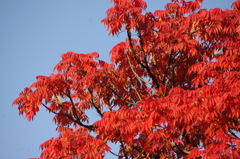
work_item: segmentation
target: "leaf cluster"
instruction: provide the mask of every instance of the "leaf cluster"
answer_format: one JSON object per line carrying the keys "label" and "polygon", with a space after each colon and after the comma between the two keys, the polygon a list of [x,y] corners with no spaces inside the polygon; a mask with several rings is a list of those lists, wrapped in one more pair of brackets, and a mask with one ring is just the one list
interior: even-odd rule
{"label": "leaf cluster", "polygon": [[[122,32],[126,33],[126,40],[114,46],[111,50],[111,64],[101,61],[97,52],[87,54],[68,52],[62,55],[62,59],[54,68],[56,73],[46,76],[38,76],[37,81],[20,93],[19,97],[12,103],[18,106],[19,113],[25,115],[28,120],[32,120],[41,106],[45,107],[49,112],[55,114],[53,121],[57,124],[59,136],[48,140],[40,146],[43,151],[40,158],[104,158],[106,153],[111,153],[119,158],[133,159],[138,158],[238,158],[240,145],[239,133],[240,129],[240,18],[240,0],[235,1],[232,5],[232,10],[222,10],[218,8],[208,10],[200,8],[203,0],[186,1],[182,0],[175,0],[165,5],[165,9],[147,13],[147,4],[141,0],[112,0],[114,6],[107,11],[107,17],[102,20],[110,35],[116,36]],[[99,120],[90,123],[92,117],[86,114],[88,110],[93,110],[99,115]],[[119,143],[119,152],[113,152],[108,143]]]}

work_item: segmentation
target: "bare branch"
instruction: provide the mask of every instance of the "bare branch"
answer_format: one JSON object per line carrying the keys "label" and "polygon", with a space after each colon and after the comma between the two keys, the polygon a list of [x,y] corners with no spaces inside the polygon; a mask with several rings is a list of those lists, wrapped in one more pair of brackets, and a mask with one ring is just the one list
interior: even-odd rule
{"label": "bare branch", "polygon": [[230,128],[229,130],[230,134],[235,137],[238,138],[239,138]]}

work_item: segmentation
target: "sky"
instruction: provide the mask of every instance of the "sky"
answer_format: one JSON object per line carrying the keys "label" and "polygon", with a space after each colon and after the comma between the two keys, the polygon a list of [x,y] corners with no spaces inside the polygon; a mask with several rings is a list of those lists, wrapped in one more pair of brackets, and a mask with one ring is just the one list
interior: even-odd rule
{"label": "sky", "polygon": [[[56,126],[52,121],[53,115],[49,114],[43,109],[38,113],[32,122],[28,122],[24,116],[18,116],[17,106],[12,106],[12,102],[25,87],[29,87],[35,81],[35,77],[39,75],[45,75],[47,76],[53,72],[53,67],[61,60],[60,56],[68,51],[72,51],[78,53],[85,53],[98,52],[100,55],[100,59],[109,62],[109,52],[113,46],[122,41],[127,37],[124,33],[118,37],[109,36],[105,28],[100,22],[106,15],[106,10],[112,6],[109,0],[16,0],[0,0],[0,70],[1,74],[0,87],[0,98],[1,102],[0,109],[0,154],[2,159],[23,159],[39,157],[41,152],[39,149],[39,145],[52,137],[57,137]],[[229,8],[234,0],[207,0],[203,4],[203,8]],[[164,4],[171,0],[147,0],[148,7],[147,11],[153,11],[157,9],[163,9]],[[115,158],[109,154],[106,159]],[[93,118],[97,114],[92,114]]]}

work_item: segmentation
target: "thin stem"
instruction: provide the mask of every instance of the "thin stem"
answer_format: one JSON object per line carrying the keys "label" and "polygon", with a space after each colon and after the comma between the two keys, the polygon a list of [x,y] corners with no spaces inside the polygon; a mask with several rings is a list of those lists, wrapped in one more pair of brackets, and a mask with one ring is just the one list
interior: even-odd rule
{"label": "thin stem", "polygon": [[97,106],[94,100],[93,92],[94,91],[88,88],[88,90],[91,96],[91,101],[98,114],[102,117],[102,112],[100,110]]}
{"label": "thin stem", "polygon": [[119,96],[115,90],[113,88],[109,87],[108,87],[117,97],[126,103],[131,105],[135,105],[136,104],[125,100],[120,96]]}
{"label": "thin stem", "polygon": [[140,77],[134,70],[130,61],[130,59],[128,55],[129,54],[125,54],[127,55],[127,60],[132,72],[133,72],[136,77],[142,81],[151,85],[153,84],[149,82]]}
{"label": "thin stem", "polygon": [[152,72],[148,64],[148,62],[146,58],[146,54],[144,48],[143,39],[141,35],[140,31],[138,31],[138,36],[140,40],[140,46],[144,56],[144,60],[146,71],[147,69],[148,74],[152,79],[155,84],[155,88],[157,89],[161,86],[158,84],[158,80],[157,79]]}
{"label": "thin stem", "polygon": [[127,159],[128,159],[127,153],[126,153],[123,142],[121,140],[120,143],[125,157]]}

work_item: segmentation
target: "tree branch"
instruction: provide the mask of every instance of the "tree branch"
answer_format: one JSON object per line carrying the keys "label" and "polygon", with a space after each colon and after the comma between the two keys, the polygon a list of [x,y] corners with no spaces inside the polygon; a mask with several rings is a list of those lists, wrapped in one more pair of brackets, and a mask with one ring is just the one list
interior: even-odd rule
{"label": "tree branch", "polygon": [[112,88],[110,87],[112,86],[108,87],[116,96],[124,102],[131,105],[135,105],[136,104],[125,100],[120,96],[118,95],[116,91]]}
{"label": "tree branch", "polygon": [[131,69],[131,70],[137,78],[144,82],[149,84],[151,85],[153,84],[149,82],[140,77],[134,70],[130,61],[130,59],[128,55],[129,54],[125,54],[127,55],[127,60]]}
{"label": "tree branch", "polygon": [[93,131],[94,129],[93,125],[86,125],[84,124],[79,120],[74,119],[72,116],[66,113],[65,114],[59,113],[56,112],[52,110],[44,104],[42,102],[42,104],[45,108],[51,112],[56,115],[60,115],[65,116],[72,120],[74,122],[78,124],[83,127],[88,128],[88,129]]}
{"label": "tree branch", "polygon": [[123,142],[120,140],[120,142],[124,155],[126,159],[128,159],[127,153],[126,153]]}
{"label": "tree branch", "polygon": [[173,151],[175,151],[174,148],[175,148],[181,153],[185,155],[189,155],[189,152],[187,151],[182,150],[179,146],[171,142],[170,141],[171,148],[172,146]]}
{"label": "tree branch", "polygon": [[[142,81],[151,85],[153,84],[149,82],[140,77],[134,70],[131,63],[130,58],[128,55],[128,53],[125,55],[127,56],[127,60],[132,72],[133,72],[136,77]],[[133,53],[134,55],[135,53],[135,51],[134,51],[132,42],[131,37],[131,33],[129,29],[127,29],[127,33],[129,42],[130,44],[130,48]],[[145,68],[145,66],[134,56],[136,61],[142,66]]]}
{"label": "tree branch", "polygon": [[110,111],[112,111],[112,107],[110,101],[109,94],[107,94],[107,97],[106,95],[108,104],[107,107],[108,107]]}
{"label": "tree branch", "polygon": [[98,114],[102,117],[102,113],[98,107],[97,106],[95,102],[94,101],[93,91],[89,88],[88,89],[88,90],[91,96],[91,101]]}
{"label": "tree branch", "polygon": [[235,137],[239,139],[239,138],[230,128],[229,130],[230,134]]}
{"label": "tree branch", "polygon": [[156,85],[155,88],[157,89],[161,86],[158,84],[158,80],[157,79],[152,72],[148,64],[148,62],[146,58],[146,54],[144,48],[143,39],[139,30],[138,31],[138,36],[140,40],[140,46],[142,51],[144,55],[144,59],[145,67],[148,73],[148,74],[152,79],[152,80],[155,84]]}
{"label": "tree branch", "polygon": [[134,89],[137,96],[139,100],[143,100],[142,99],[138,91],[134,86],[133,89]]}
{"label": "tree branch", "polygon": [[123,156],[115,154],[114,152],[110,151],[109,152],[114,155],[119,157],[123,157]]}

